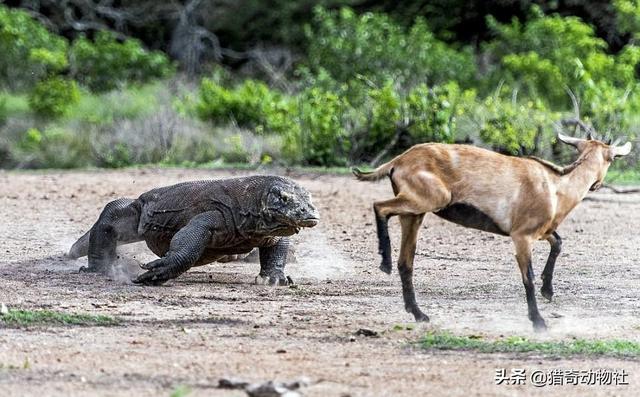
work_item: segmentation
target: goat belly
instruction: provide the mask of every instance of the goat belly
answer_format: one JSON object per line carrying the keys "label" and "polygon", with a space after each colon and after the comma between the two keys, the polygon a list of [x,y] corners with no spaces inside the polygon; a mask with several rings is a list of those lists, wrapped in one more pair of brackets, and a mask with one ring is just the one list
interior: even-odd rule
{"label": "goat belly", "polygon": [[471,205],[462,203],[457,203],[446,207],[439,211],[433,213],[436,215],[451,222],[458,224],[462,226],[476,229],[501,235],[508,236],[496,223],[496,222],[485,213]]}

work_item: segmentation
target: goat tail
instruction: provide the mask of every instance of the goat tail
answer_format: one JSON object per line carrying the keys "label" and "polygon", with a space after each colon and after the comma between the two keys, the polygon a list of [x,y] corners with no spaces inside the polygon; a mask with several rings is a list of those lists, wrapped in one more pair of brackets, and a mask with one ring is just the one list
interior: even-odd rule
{"label": "goat tail", "polygon": [[357,179],[361,181],[377,181],[392,174],[393,166],[392,161],[384,164],[372,171],[368,172],[364,172],[356,167],[352,168],[352,172]]}

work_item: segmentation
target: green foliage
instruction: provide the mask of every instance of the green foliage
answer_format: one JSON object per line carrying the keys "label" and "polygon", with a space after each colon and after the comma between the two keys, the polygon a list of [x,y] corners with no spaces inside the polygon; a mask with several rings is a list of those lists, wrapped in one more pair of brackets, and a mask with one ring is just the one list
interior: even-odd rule
{"label": "green foliage", "polygon": [[345,165],[347,161],[347,156],[351,143],[347,132],[344,127],[345,108],[349,105],[345,99],[334,93],[313,87],[304,91],[298,98],[298,115],[299,127],[294,131],[295,135],[288,137],[286,150],[291,154],[293,144],[304,155],[303,160],[304,164],[325,166],[334,165]]}
{"label": "green foliage", "polygon": [[493,72],[493,82],[502,79],[522,89],[523,93],[533,98],[539,97],[544,99],[553,106],[568,109],[572,106],[567,93],[568,88],[580,96],[585,90],[587,81],[604,79],[619,87],[628,85],[635,80],[635,69],[640,59],[637,49],[633,45],[628,46],[617,56],[609,54],[606,42],[595,35],[594,28],[576,17],[544,16],[538,8],[532,7],[533,16],[526,25],[515,19],[509,24],[501,24],[491,17],[487,20],[497,37],[486,47],[501,63]]}
{"label": "green foliage", "polygon": [[0,126],[1,126],[6,122],[8,113],[7,108],[6,102],[6,98],[2,97],[0,97]]}
{"label": "green foliage", "polygon": [[90,160],[90,146],[86,136],[78,136],[68,131],[58,128],[52,127],[43,131],[33,128],[26,131],[23,135],[18,147],[28,165],[33,168],[74,168],[88,165]]}
{"label": "green foliage", "polygon": [[42,117],[49,117],[54,118],[62,116],[67,112],[69,108],[78,102],[80,98],[80,93],[76,83],[74,81],[58,77],[51,77],[36,83],[29,96],[29,104],[32,110],[38,115]]}
{"label": "green foliage", "polygon": [[410,125],[409,130],[415,142],[445,142],[450,143],[454,141],[456,128],[456,119],[459,114],[465,111],[465,108],[471,105],[475,98],[475,91],[461,91],[455,81],[445,85],[432,87],[421,85],[412,90],[407,97]]}
{"label": "green foliage", "polygon": [[637,0],[613,0],[613,4],[616,10],[618,27],[622,32],[631,33],[637,36],[640,32],[640,2]]}
{"label": "green foliage", "polygon": [[437,84],[452,80],[468,84],[475,74],[475,65],[473,55],[467,51],[457,51],[434,37],[424,20],[418,18],[408,30],[384,14],[366,13],[359,15],[349,8],[343,8],[338,11],[329,11],[317,6],[314,15],[314,24],[305,30],[308,41],[308,62],[313,74],[325,70],[335,79],[340,82],[349,81],[353,76],[360,75],[370,80],[376,85],[383,85],[387,79],[392,79],[406,85],[412,85],[422,82]]}
{"label": "green foliage", "polygon": [[97,33],[93,42],[83,36],[75,40],[71,46],[69,56],[71,60],[71,65],[74,75],[79,81],[95,91],[103,91],[115,88],[125,82],[136,82],[143,83],[155,79],[169,77],[173,71],[173,67],[165,54],[157,51],[150,51],[144,48],[141,42],[135,39],[127,39],[122,42],[118,41],[112,33],[102,31]]}
{"label": "green foliage", "polygon": [[200,118],[218,123],[235,123],[241,127],[254,128],[264,125],[270,103],[279,101],[279,95],[269,89],[267,85],[261,82],[252,80],[246,80],[238,86],[232,89],[227,89],[213,80],[205,78],[201,83],[200,92],[200,101],[196,106],[196,110]]}
{"label": "green foliage", "polygon": [[26,12],[9,8],[4,5],[0,4],[0,55],[0,84],[13,88],[21,88],[28,87],[49,73],[60,70],[66,66],[66,53],[68,45],[65,39],[49,32],[42,24],[34,19]]}
{"label": "green foliage", "polygon": [[526,338],[515,336],[493,340],[486,340],[477,336],[457,336],[447,332],[429,332],[421,342],[423,348],[443,350],[470,350],[485,353],[535,353],[556,356],[578,355],[601,356],[632,357],[640,357],[640,343],[624,340],[591,340],[577,339],[567,342],[545,341],[532,341]]}
{"label": "green foliage", "polygon": [[521,103],[511,99],[504,99],[497,95],[485,99],[481,105],[476,108],[473,116],[479,128],[479,135],[483,142],[500,152],[516,155],[526,155],[533,154],[539,151],[541,142],[549,142],[553,134],[553,121],[557,120],[556,116],[546,108],[541,101],[526,100]]}
{"label": "green foliage", "polygon": [[170,397],[185,397],[191,394],[191,388],[187,386],[183,385],[177,385],[173,390],[170,395]]}
{"label": "green foliage", "polygon": [[111,124],[116,120],[127,119],[133,120],[146,115],[150,114],[159,108],[158,97],[164,94],[163,92],[164,86],[160,84],[150,84],[142,86],[133,86],[108,92],[100,93],[94,93],[83,90],[81,93],[79,102],[70,108],[67,114],[67,118],[76,120],[92,124],[104,125]]}
{"label": "green foliage", "polygon": [[92,326],[108,326],[117,325],[119,321],[110,316],[100,315],[69,313],[58,312],[47,310],[10,310],[5,314],[0,314],[0,326],[15,327],[53,325],[69,325]]}

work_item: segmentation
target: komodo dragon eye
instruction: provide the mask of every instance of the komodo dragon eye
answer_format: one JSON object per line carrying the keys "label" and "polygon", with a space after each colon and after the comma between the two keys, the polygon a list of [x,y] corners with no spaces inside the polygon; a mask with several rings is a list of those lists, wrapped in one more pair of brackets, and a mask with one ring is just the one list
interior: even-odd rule
{"label": "komodo dragon eye", "polygon": [[284,192],[280,192],[280,197],[282,201],[286,203],[288,200],[292,198],[292,195],[290,193]]}

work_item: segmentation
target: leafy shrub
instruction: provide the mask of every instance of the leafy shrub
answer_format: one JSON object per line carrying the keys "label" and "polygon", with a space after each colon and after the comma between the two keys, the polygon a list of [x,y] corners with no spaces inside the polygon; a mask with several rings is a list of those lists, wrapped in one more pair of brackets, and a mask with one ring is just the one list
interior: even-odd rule
{"label": "leafy shrub", "polygon": [[68,109],[79,101],[80,97],[80,93],[76,83],[74,81],[58,77],[51,77],[37,83],[31,92],[29,98],[29,104],[32,110],[38,115],[44,117],[51,117],[53,118],[62,116],[67,113]]}
{"label": "leafy shrub", "polygon": [[617,56],[609,54],[606,42],[595,35],[594,28],[576,17],[544,16],[540,9],[534,6],[531,11],[533,15],[529,22],[523,25],[516,18],[509,24],[501,24],[491,17],[487,21],[498,38],[488,44],[487,49],[502,62],[494,71],[493,83],[506,77],[507,81],[523,88],[526,95],[545,98],[553,106],[565,109],[571,108],[571,103],[566,91],[570,89],[579,95],[586,89],[585,81],[604,79],[617,86],[626,86],[633,83],[635,78],[635,69],[640,60],[640,50],[632,45],[627,45]]}
{"label": "leafy shrub", "polygon": [[332,92],[313,87],[302,92],[298,99],[298,119],[299,127],[291,132],[286,141],[286,153],[292,153],[292,148],[297,147],[305,164],[325,166],[334,165],[343,165],[347,164],[349,150],[351,145],[348,132],[344,127],[345,110],[349,105],[344,99]]}
{"label": "leafy shrub", "polygon": [[197,111],[200,118],[213,121],[217,123],[226,123],[233,122],[242,127],[248,127],[252,128],[264,124],[266,103],[270,101],[274,96],[269,89],[264,83],[252,80],[246,80],[240,85],[233,89],[228,89],[220,85],[213,80],[205,78],[201,83],[200,92],[200,100],[197,105]]}
{"label": "leafy shrub", "polygon": [[95,91],[104,91],[115,88],[122,82],[138,82],[143,83],[154,79],[165,78],[173,73],[173,67],[165,54],[158,51],[150,51],[144,48],[141,42],[135,39],[127,39],[120,43],[111,32],[102,31],[97,33],[93,42],[83,36],[75,40],[70,49],[70,61],[73,74],[79,81]]}
{"label": "leafy shrub", "polygon": [[21,141],[18,146],[22,153],[23,163],[33,168],[74,168],[88,165],[90,160],[90,151],[88,137],[76,135],[66,130],[58,128],[48,128],[43,131],[33,128],[25,132]]}
{"label": "leafy shrub", "polygon": [[473,55],[468,51],[457,51],[434,37],[424,20],[418,18],[409,29],[403,27],[384,14],[368,13],[358,15],[348,7],[337,11],[329,11],[317,6],[315,10],[314,23],[306,31],[308,42],[308,63],[313,73],[318,73],[323,69],[339,82],[346,82],[356,75],[363,75],[377,85],[382,85],[389,78],[410,85],[421,82],[435,84],[451,80],[469,83],[475,74],[475,65]]}
{"label": "leafy shrub", "polygon": [[510,100],[505,100],[497,96],[487,97],[475,111],[474,117],[479,128],[479,135],[483,142],[494,150],[504,153],[516,155],[527,155],[541,152],[541,142],[550,142],[553,135],[553,121],[557,121],[557,115],[547,110],[541,101],[527,101],[520,103]]}
{"label": "leafy shrub", "polygon": [[49,73],[60,70],[66,66],[66,54],[68,45],[65,39],[50,32],[39,22],[22,10],[11,9],[4,5],[0,4],[0,55],[0,83],[15,89],[28,87]]}
{"label": "leafy shrub", "polygon": [[456,120],[458,115],[466,109],[475,99],[475,91],[461,91],[457,83],[453,82],[448,84],[429,88],[425,85],[420,85],[410,92],[407,99],[409,111],[410,131],[415,143],[426,142],[453,142],[456,137]]}
{"label": "leafy shrub", "polygon": [[68,118],[92,124],[101,124],[105,125],[110,124],[122,119],[135,119],[146,116],[151,113],[158,110],[160,105],[159,100],[169,95],[168,90],[162,84],[148,84],[143,86],[130,86],[122,89],[99,93],[93,93],[83,90],[81,93],[79,102],[71,108],[68,114]]}
{"label": "leafy shrub", "polygon": [[6,122],[7,118],[7,113],[6,98],[2,97],[0,97],[0,126],[1,126]]}

